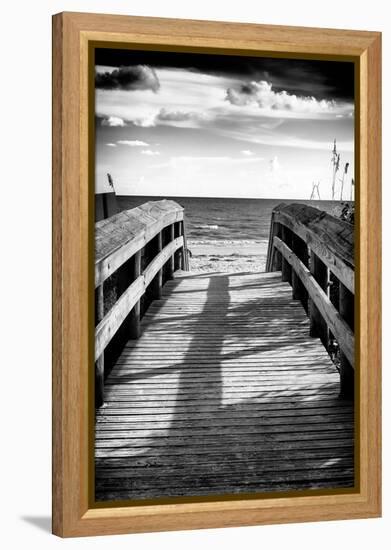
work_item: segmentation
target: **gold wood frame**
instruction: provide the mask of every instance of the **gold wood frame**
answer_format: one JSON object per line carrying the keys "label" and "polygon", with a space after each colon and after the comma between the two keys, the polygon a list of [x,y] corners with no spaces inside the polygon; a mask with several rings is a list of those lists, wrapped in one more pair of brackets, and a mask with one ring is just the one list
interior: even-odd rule
{"label": "gold wood frame", "polygon": [[[60,536],[75,536],[236,526],[290,522],[375,517],[381,514],[380,367],[380,266],[381,124],[381,34],[376,32],[288,27],[73,13],[62,13],[53,17],[53,226],[53,302],[53,532]],[[88,498],[91,475],[89,452],[91,446],[90,367],[93,362],[93,334],[89,327],[91,315],[91,236],[92,204],[89,166],[94,157],[89,144],[89,100],[88,89],[90,65],[89,52],[92,43],[119,45],[142,49],[223,53],[352,60],[356,65],[356,179],[359,183],[356,201],[359,217],[356,257],[359,310],[356,352],[360,367],[356,413],[356,447],[359,459],[356,463],[359,483],[355,490],[330,494],[226,499],[115,507],[106,506],[94,507]]]}

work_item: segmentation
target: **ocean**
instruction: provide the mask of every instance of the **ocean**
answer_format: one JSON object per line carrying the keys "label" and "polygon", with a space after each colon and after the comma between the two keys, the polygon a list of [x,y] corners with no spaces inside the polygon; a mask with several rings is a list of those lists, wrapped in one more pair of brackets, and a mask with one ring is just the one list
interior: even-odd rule
{"label": "ocean", "polygon": [[[211,198],[175,197],[165,197],[175,201],[185,208],[185,219],[187,236],[189,241],[200,243],[214,241],[219,243],[260,242],[268,240],[269,234],[271,214],[274,207],[281,203],[298,202],[313,206],[335,215],[342,209],[340,201],[261,199]],[[132,208],[151,200],[160,200],[164,197],[137,196],[116,196],[120,211]]]}

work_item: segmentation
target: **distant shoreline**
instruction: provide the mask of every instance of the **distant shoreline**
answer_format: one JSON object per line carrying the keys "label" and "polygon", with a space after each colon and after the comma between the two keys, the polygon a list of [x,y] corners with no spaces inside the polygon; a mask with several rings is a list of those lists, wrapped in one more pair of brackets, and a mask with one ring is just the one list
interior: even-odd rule
{"label": "distant shoreline", "polygon": [[189,239],[187,244],[191,253],[190,262],[190,269],[194,272],[202,272],[202,273],[219,271],[224,272],[235,272],[252,271],[261,272],[265,271],[268,244],[267,240],[252,241],[250,240],[228,240],[224,241],[208,240],[197,240]]}
{"label": "distant shoreline", "polygon": [[[334,216],[340,217],[341,207],[349,201],[312,200],[272,199],[257,199],[189,197],[178,197],[165,196],[164,198],[175,200],[184,208],[185,225],[188,247],[191,252],[189,263],[192,271],[205,273],[218,271],[225,272],[256,271],[261,272],[265,271],[269,237],[271,216],[274,208],[280,203],[298,202],[322,209]],[[120,211],[136,207],[150,200],[158,200],[164,197],[138,196],[117,196]]]}

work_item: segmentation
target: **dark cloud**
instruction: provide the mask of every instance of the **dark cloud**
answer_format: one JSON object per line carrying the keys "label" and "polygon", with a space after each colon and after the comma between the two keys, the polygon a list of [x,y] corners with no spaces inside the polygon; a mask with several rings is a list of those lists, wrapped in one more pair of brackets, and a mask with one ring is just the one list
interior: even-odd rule
{"label": "dark cloud", "polygon": [[231,104],[236,105],[246,105],[251,103],[256,100],[259,92],[259,85],[255,82],[249,82],[240,84],[237,89],[231,88],[227,88],[226,98]]}
{"label": "dark cloud", "polygon": [[313,96],[317,99],[331,99],[351,101],[354,99],[354,64],[350,62],[319,60],[276,58],[224,55],[127,50],[119,49],[106,49],[100,48],[95,51],[95,63],[99,65],[118,67],[120,66],[145,64],[155,68],[175,68],[219,76],[239,78],[243,80],[254,81],[266,80],[272,82],[274,91],[286,90],[292,94]]}
{"label": "dark cloud", "polygon": [[288,93],[286,90],[276,92],[270,82],[262,80],[258,82],[253,82],[243,83],[235,87],[231,87],[227,89],[226,100],[236,106],[257,105],[262,109],[270,110],[293,111],[299,113],[320,114],[333,111],[337,107],[337,103],[333,100],[326,100],[324,99],[318,100],[313,96],[302,96]]}
{"label": "dark cloud", "polygon": [[151,90],[156,93],[160,88],[160,84],[158,78],[154,69],[146,65],[135,65],[133,66],[122,66],[110,72],[96,73],[95,80],[95,86],[97,89],[110,90],[116,89],[129,91],[136,90]]}

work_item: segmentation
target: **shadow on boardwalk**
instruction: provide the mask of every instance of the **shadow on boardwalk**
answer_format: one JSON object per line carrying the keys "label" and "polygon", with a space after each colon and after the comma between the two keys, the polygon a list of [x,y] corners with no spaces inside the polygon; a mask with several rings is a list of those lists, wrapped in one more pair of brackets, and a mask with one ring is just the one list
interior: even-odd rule
{"label": "shadow on boardwalk", "polygon": [[107,381],[107,406],[98,412],[96,432],[96,500],[132,500],[158,497],[247,493],[324,488],[349,487],[353,485],[353,403],[338,399],[338,375],[320,342],[308,337],[308,321],[300,305],[292,301],[289,286],[281,282],[278,274],[223,274],[219,273],[182,277],[166,285],[164,298],[153,305],[144,320],[143,336],[136,342],[129,342]]}

